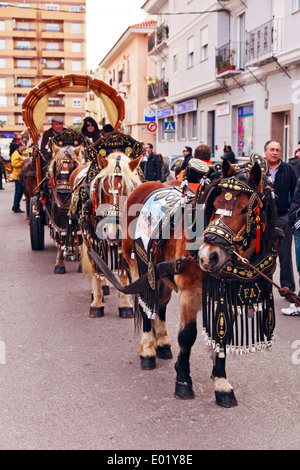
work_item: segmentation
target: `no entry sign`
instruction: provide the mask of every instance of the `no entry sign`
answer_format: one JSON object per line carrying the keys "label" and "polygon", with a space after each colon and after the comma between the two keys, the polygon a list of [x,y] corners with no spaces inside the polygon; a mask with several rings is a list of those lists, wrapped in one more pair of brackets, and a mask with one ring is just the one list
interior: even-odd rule
{"label": "no entry sign", "polygon": [[155,132],[157,128],[157,126],[156,122],[152,121],[153,122],[149,122],[147,125],[147,129],[151,132]]}

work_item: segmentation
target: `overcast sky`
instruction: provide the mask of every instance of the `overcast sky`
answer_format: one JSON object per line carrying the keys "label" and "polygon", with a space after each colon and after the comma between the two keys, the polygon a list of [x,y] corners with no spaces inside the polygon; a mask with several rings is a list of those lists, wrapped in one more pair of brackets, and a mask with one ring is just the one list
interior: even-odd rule
{"label": "overcast sky", "polygon": [[95,70],[101,61],[129,26],[143,21],[146,16],[145,12],[140,8],[147,0],[86,0],[87,42],[87,65],[88,69]]}

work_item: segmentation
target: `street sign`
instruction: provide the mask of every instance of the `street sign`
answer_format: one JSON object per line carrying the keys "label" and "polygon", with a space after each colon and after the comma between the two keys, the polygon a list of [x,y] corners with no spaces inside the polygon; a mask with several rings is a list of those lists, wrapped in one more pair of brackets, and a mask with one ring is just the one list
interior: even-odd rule
{"label": "street sign", "polygon": [[175,133],[175,122],[173,121],[168,121],[170,122],[165,122],[164,125],[164,132],[167,133]]}
{"label": "street sign", "polygon": [[144,116],[145,122],[151,122],[156,120],[156,118],[155,111],[153,109],[149,108],[145,108],[144,111]]}
{"label": "street sign", "polygon": [[157,128],[157,126],[156,122],[152,121],[153,122],[149,122],[147,125],[147,129],[151,132],[155,132]]}

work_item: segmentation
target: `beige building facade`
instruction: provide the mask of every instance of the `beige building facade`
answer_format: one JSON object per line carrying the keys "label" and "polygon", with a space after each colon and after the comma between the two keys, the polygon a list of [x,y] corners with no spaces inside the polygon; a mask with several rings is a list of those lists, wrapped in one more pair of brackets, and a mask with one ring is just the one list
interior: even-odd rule
{"label": "beige building facade", "polygon": [[[123,130],[137,140],[144,142],[153,142],[153,133],[147,129],[147,124],[145,120],[145,111],[148,105],[147,96],[147,79],[154,76],[155,72],[155,65],[153,61],[148,59],[148,35],[156,29],[156,21],[147,21],[142,23],[130,26],[124,33],[105,57],[99,64],[99,70],[105,69],[105,81],[119,92],[125,102],[125,118],[123,122]],[[101,75],[96,77],[101,79]]]}
{"label": "beige building facade", "polygon": [[[26,130],[22,117],[22,104],[28,93],[32,88],[41,82],[54,76],[72,73],[84,74],[86,70],[86,0],[57,0],[53,2],[24,0],[16,2],[1,2],[0,7],[0,110],[1,136],[12,137],[14,132],[22,132]],[[60,94],[49,99],[49,105],[42,131],[48,128],[53,115],[64,117],[66,126],[75,126],[81,123],[85,114],[85,95]]]}

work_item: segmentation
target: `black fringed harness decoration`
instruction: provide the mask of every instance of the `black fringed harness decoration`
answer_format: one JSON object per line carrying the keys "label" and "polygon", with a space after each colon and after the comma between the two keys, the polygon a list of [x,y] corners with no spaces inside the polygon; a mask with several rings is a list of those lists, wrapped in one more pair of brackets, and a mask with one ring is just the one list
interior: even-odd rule
{"label": "black fringed harness decoration", "polygon": [[[270,188],[264,190],[264,194],[250,186],[240,178],[241,173],[246,174],[244,170],[228,178],[221,178],[214,187],[206,200],[206,214],[209,221],[213,215],[213,201],[222,189],[229,190],[225,195],[226,200],[234,199],[234,192],[244,192],[250,194],[245,226],[240,233],[235,234],[227,224],[220,218],[210,221],[204,232],[204,242],[215,244],[231,253],[243,262],[248,263],[241,255],[250,245],[252,239],[256,237],[256,257],[253,263],[255,270],[245,264],[241,266],[232,260],[223,267],[222,271],[215,275],[211,274],[207,275],[203,283],[203,333],[207,344],[215,350],[222,358],[227,353],[241,354],[255,351],[271,347],[275,325],[275,316],[274,303],[271,280],[276,267],[276,261],[278,245],[276,240],[272,245],[260,246],[265,225],[265,210],[272,201],[272,192]],[[230,211],[221,209],[219,213],[227,216],[231,215]]]}
{"label": "black fringed harness decoration", "polygon": [[[136,257],[140,279],[147,274],[149,283],[145,283],[145,289],[139,293],[139,303],[143,311],[149,318],[154,319],[157,313],[158,295],[158,279],[155,268],[154,261],[155,254],[159,246],[163,246],[166,240],[170,239],[170,234],[182,219],[184,213],[187,224],[186,230],[190,237],[190,241],[194,241],[196,210],[187,211],[188,205],[192,202],[196,203],[200,197],[204,186],[208,181],[206,177],[210,170],[206,162],[196,159],[192,159],[180,187],[172,187],[155,190],[143,201],[142,209],[137,220],[132,254],[132,258]],[[197,195],[188,188],[188,175],[193,172],[199,184]],[[176,288],[174,279],[169,279]]]}

